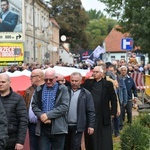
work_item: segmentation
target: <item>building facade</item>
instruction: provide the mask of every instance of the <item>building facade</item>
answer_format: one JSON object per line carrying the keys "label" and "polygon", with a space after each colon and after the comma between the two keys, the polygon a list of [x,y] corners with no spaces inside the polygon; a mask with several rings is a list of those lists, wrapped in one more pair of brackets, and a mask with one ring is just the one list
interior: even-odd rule
{"label": "building facade", "polygon": [[37,62],[41,64],[48,63],[50,63],[55,64],[58,60],[59,62],[59,26],[56,21],[52,18],[50,18],[50,7],[44,1],[40,0],[25,0],[25,43],[24,62],[30,62],[28,63]]}

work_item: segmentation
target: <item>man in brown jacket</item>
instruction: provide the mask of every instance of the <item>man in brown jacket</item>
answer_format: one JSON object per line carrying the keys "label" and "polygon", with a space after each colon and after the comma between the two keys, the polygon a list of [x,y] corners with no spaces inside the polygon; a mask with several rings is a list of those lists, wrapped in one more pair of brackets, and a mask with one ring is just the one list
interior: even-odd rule
{"label": "man in brown jacket", "polygon": [[44,72],[40,69],[34,69],[31,73],[30,80],[31,78],[31,84],[32,84],[26,91],[24,97],[28,111],[29,123],[29,132],[30,146],[30,150],[38,150],[38,136],[35,135],[35,129],[37,121],[37,118],[34,114],[32,110],[31,104],[32,102],[32,98],[34,91],[36,87],[41,85],[44,84]]}

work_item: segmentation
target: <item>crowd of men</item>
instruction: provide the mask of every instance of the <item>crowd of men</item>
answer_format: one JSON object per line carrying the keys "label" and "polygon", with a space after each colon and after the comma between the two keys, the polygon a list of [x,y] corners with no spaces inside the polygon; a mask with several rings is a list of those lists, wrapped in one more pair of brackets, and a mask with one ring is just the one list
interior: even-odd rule
{"label": "crowd of men", "polygon": [[[92,71],[93,72],[91,77],[83,82],[82,75],[78,72],[73,72],[70,76],[70,81],[66,81],[64,76],[60,74],[57,74],[53,68],[52,64],[41,66],[38,64],[24,64],[21,68],[21,70],[27,69],[31,71],[30,80],[31,78],[31,86],[26,91],[22,98],[22,96],[14,92],[10,85],[10,78],[5,71],[13,72],[20,67],[14,66],[10,68],[3,68],[0,75],[0,105],[1,109],[0,118],[0,125],[2,128],[0,139],[0,149],[10,150],[14,149],[19,150],[23,149],[27,129],[29,130],[30,150],[81,150],[81,145],[82,137],[84,137],[85,147],[86,150],[113,150],[113,145],[112,134],[117,138],[120,134],[120,130],[123,129],[124,122],[126,119],[128,124],[132,124],[132,107],[138,98],[136,86],[134,80],[130,77],[130,73],[134,71],[142,72],[146,71],[143,65],[143,69],[140,67],[137,68],[131,64],[127,64],[123,59],[118,62],[116,61],[105,63],[101,60],[97,62],[95,66],[93,66]],[[43,69],[48,68],[44,74]],[[63,66],[61,63],[56,64]],[[125,117],[127,112],[127,120]]]}

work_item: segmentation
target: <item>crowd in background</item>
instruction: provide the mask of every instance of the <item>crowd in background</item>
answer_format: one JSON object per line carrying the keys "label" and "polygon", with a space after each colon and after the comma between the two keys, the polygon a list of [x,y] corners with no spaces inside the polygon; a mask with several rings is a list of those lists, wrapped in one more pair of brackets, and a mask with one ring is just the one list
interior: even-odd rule
{"label": "crowd in background", "polygon": [[[46,69],[50,67],[51,68],[55,67],[53,66],[57,66],[72,67],[82,69],[93,69],[93,67],[100,63],[100,64],[105,62],[101,61],[103,60],[100,60],[96,61],[94,66],[89,64],[86,64],[86,62],[81,62],[77,64],[71,64],[60,62],[56,62],[56,64],[49,63],[45,63],[44,65],[37,63],[23,63],[22,66],[19,66],[15,65],[2,67],[2,70],[1,68],[0,72],[4,72],[8,71],[13,73],[14,71],[19,70],[17,71],[22,71],[26,69],[30,71],[31,71],[35,69]],[[140,72],[141,72],[147,75],[150,74],[150,63],[146,64],[145,65],[142,61],[141,63],[135,62],[128,62],[124,59],[119,59],[121,60],[115,60],[111,62],[106,62],[106,65],[112,64],[115,65],[117,69],[122,66],[127,66],[129,74],[130,73],[131,73],[135,71]]]}

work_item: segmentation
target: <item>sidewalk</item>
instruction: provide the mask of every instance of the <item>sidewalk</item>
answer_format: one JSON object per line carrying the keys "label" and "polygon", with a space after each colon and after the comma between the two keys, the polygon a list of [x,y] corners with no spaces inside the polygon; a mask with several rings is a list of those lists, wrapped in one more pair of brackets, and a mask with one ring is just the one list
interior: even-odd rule
{"label": "sidewalk", "polygon": [[133,108],[132,111],[133,118],[134,116],[138,116],[139,114],[139,112],[137,111],[138,110]]}

